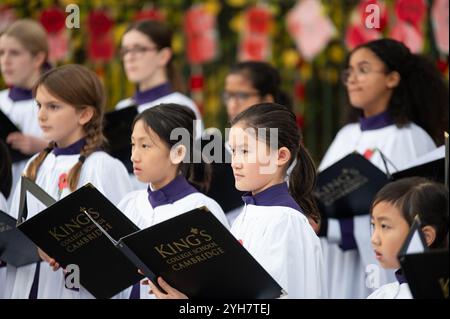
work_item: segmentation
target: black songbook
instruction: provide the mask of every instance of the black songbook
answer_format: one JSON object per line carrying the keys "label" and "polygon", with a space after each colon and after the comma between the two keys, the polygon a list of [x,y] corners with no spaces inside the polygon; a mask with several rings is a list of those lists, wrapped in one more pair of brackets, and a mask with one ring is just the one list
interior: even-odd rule
{"label": "black songbook", "polygon": [[0,260],[16,267],[22,266],[40,261],[40,258],[37,252],[37,248],[32,241],[16,228],[17,220],[6,213],[0,210]]}
{"label": "black songbook", "polygon": [[313,193],[317,201],[318,207],[322,215],[328,218],[346,218],[369,213],[372,200],[377,192],[389,181],[388,176],[382,171],[368,160],[358,153],[351,153],[318,174],[316,187]]}
{"label": "black songbook", "polygon": [[133,173],[133,169],[131,159],[131,139],[132,129],[131,127],[135,117],[138,113],[136,106],[134,105],[122,109],[106,113],[104,123],[104,134],[108,141],[108,145],[107,150],[110,155],[120,160],[126,167],[129,173]]}
{"label": "black songbook", "polygon": [[87,184],[27,221],[19,225],[20,229],[48,254],[65,267],[69,264],[79,265],[81,285],[98,298],[109,298],[141,279],[137,269],[156,284],[156,278],[161,276],[171,285],[184,293],[191,298],[277,298],[283,294],[282,289],[220,222],[204,207],[183,214],[145,229],[140,230],[91,184]]}
{"label": "black songbook", "polygon": [[396,180],[407,177],[411,177],[415,176],[427,178],[434,181],[439,182],[445,184],[445,158],[441,158],[432,161],[397,172],[392,174],[392,179]]}
{"label": "black songbook", "polygon": [[8,147],[10,153],[11,159],[13,163],[25,160],[31,157],[32,156],[24,154],[19,151],[12,148],[10,144],[6,143],[7,136],[11,133],[16,132],[20,132],[20,129],[11,121],[7,115],[5,115],[0,109],[0,137],[5,143]]}
{"label": "black songbook", "polygon": [[449,249],[431,249],[420,253],[407,254],[400,256],[400,262],[403,274],[404,275],[414,299],[449,299]]}

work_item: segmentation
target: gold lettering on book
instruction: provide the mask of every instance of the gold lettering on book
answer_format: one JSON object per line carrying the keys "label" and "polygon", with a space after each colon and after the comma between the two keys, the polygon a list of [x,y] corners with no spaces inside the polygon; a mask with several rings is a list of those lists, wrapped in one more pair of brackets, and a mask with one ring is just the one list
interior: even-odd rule
{"label": "gold lettering on book", "polygon": [[48,232],[50,236],[58,242],[67,252],[71,253],[102,236],[103,234],[91,221],[84,212],[85,209],[90,215],[99,224],[107,231],[111,230],[112,226],[101,217],[99,212],[92,208],[88,208],[80,207],[80,211],[77,215],[61,225],[52,227]]}
{"label": "gold lettering on book", "polygon": [[361,187],[368,182],[368,178],[360,173],[357,169],[342,169],[340,175],[326,184],[319,188],[314,191],[314,195],[321,199],[321,200],[326,206],[330,206],[336,201],[344,197],[350,193]]}
{"label": "gold lettering on book", "polygon": [[448,299],[449,295],[449,278],[439,278],[439,284],[442,291],[442,293],[445,299]]}
{"label": "gold lettering on book", "polygon": [[0,222],[0,233],[8,231],[12,229],[12,227],[5,223]]}
{"label": "gold lettering on book", "polygon": [[220,255],[226,251],[214,241],[212,236],[208,234],[206,230],[201,230],[193,227],[186,236],[173,241],[155,246],[154,249],[165,261],[173,270],[177,271],[185,269]]}

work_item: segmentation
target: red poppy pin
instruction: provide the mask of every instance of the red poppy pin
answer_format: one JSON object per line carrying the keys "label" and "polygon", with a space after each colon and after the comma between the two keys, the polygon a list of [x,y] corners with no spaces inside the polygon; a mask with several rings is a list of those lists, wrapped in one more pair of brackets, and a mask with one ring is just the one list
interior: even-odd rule
{"label": "red poppy pin", "polygon": [[61,193],[64,188],[67,188],[68,184],[68,180],[67,175],[66,173],[62,173],[59,177],[58,188]]}

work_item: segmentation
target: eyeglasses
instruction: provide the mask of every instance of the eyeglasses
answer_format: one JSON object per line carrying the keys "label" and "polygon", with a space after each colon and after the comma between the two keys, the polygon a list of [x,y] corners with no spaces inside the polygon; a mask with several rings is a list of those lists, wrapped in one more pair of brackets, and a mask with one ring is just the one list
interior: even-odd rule
{"label": "eyeglasses", "polygon": [[156,51],[159,49],[156,47],[149,47],[139,46],[135,46],[131,48],[128,48],[122,47],[119,52],[120,57],[123,58],[124,58],[126,54],[131,53],[135,56],[142,56],[145,52],[150,51]]}
{"label": "eyeglasses", "polygon": [[233,98],[235,101],[239,103],[247,101],[250,97],[254,96],[258,96],[261,94],[258,92],[228,92],[226,91],[222,93],[222,99],[224,103],[226,103],[231,99]]}
{"label": "eyeglasses", "polygon": [[370,65],[363,65],[354,69],[350,68],[344,70],[341,75],[341,79],[343,84],[346,85],[348,84],[350,77],[354,74],[358,80],[364,80],[364,79],[368,74],[373,73],[381,73],[386,74],[386,70],[372,70]]}

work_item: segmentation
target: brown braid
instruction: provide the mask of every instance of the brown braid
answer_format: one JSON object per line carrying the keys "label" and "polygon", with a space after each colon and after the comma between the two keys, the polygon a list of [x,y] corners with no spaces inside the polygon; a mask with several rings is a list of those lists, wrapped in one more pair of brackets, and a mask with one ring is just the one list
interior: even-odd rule
{"label": "brown braid", "polygon": [[[33,88],[33,94],[35,97],[40,86],[42,86],[54,97],[72,106],[78,111],[82,111],[88,108],[93,110],[92,118],[83,127],[86,143],[81,152],[79,160],[71,169],[68,175],[68,183],[71,191],[76,190],[78,183],[82,165],[87,157],[102,146],[105,140],[102,131],[103,115],[106,102],[104,88],[95,73],[82,65],[66,65],[52,69],[42,75],[38,80]],[[48,150],[41,153],[33,162],[27,171],[27,176],[35,179],[38,168],[49,152]],[[54,148],[54,143],[50,146]]]}
{"label": "brown braid", "polygon": [[71,191],[75,191],[77,188],[81,171],[81,168],[83,164],[85,159],[87,158],[94,152],[103,146],[105,139],[102,130],[102,118],[95,114],[90,122],[85,125],[86,136],[85,137],[86,143],[82,149],[80,153],[80,158],[78,162],[73,166],[69,172],[68,177],[68,184]]}
{"label": "brown braid", "polygon": [[55,146],[55,142],[50,142],[47,148],[40,152],[38,156],[29,164],[24,175],[26,177],[33,181],[35,181],[36,180],[37,172],[39,168],[47,156],[52,150]]}

